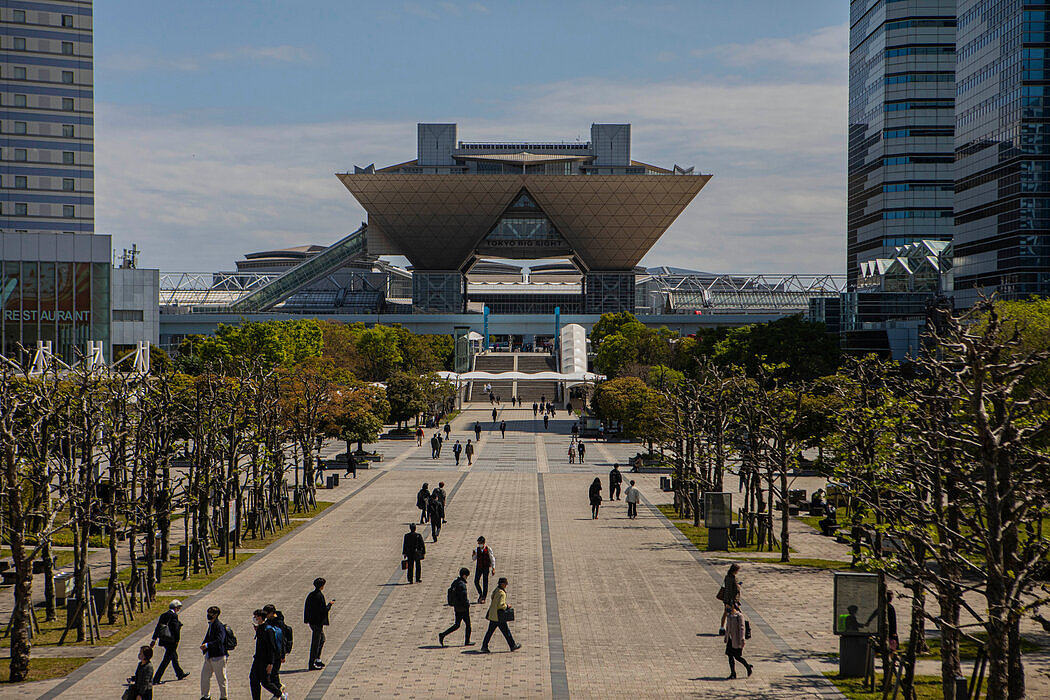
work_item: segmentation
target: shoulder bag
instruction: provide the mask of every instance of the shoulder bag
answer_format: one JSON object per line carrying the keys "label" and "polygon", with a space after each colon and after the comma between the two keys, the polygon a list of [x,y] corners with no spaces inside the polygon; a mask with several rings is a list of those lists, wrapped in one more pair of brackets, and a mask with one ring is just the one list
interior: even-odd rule
{"label": "shoulder bag", "polygon": [[509,606],[506,608],[497,610],[497,615],[499,622],[510,622],[515,620],[515,613],[514,608]]}

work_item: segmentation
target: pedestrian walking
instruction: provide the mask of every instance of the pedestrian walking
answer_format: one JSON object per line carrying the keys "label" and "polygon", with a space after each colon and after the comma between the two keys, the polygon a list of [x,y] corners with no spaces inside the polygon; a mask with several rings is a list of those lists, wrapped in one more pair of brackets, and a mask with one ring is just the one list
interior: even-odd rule
{"label": "pedestrian walking", "polygon": [[610,472],[609,477],[609,500],[620,500],[620,492],[622,481],[622,475],[618,468],[618,465],[614,464],[613,468]]}
{"label": "pedestrian walking", "polygon": [[428,483],[423,483],[422,487],[417,495],[416,507],[421,510],[420,524],[426,523],[428,516],[427,503],[430,497],[430,492],[428,487]]}
{"label": "pedestrian walking", "polygon": [[451,429],[450,425],[448,421],[446,421],[443,428],[445,435],[445,439],[448,439],[450,435]]}
{"label": "pedestrian walking", "polygon": [[417,442],[417,446],[422,446],[422,441],[424,436],[424,432],[422,427],[417,427],[415,434]]}
{"label": "pedestrian walking", "polygon": [[475,440],[480,441],[481,434],[482,430],[480,423],[476,422],[474,426]]}
{"label": "pedestrian walking", "polygon": [[742,657],[742,652],[748,636],[748,626],[738,603],[734,603],[729,611],[725,625],[726,655],[728,659],[730,670],[729,680],[737,678],[735,666],[735,661],[739,661],[746,669],[748,678],[752,675],[754,667]]}
{"label": "pedestrian walking", "polygon": [[568,448],[568,460],[570,464],[574,464],[575,462],[576,449],[574,444],[570,441]]}
{"label": "pedestrian walking", "polygon": [[444,486],[444,481],[438,483],[438,487],[431,492],[432,497],[440,501],[441,509],[441,523],[443,524],[447,523],[447,519],[445,517],[445,507],[447,496]]}
{"label": "pedestrian walking", "polygon": [[543,417],[544,426],[545,430],[550,428],[549,427],[549,417],[546,413]]}
{"label": "pedestrian walking", "polygon": [[511,400],[512,408],[516,406],[516,398],[513,394],[511,397]]}
{"label": "pedestrian walking", "polygon": [[506,423],[505,421],[501,421],[499,426],[501,433],[502,438],[505,439],[506,427]]}
{"label": "pedestrian walking", "polygon": [[460,458],[463,448],[463,447],[458,438],[452,448],[454,459],[457,466],[460,464]]}
{"label": "pedestrian walking", "polygon": [[170,663],[178,681],[190,675],[180,667],[178,659],[178,648],[183,624],[177,616],[182,606],[180,600],[174,600],[169,603],[169,609],[159,617],[150,646],[154,647],[159,643],[164,650],[164,655],[160,664],[157,669],[152,681],[154,685],[159,684],[164,672]]}
{"label": "pedestrian walking", "polygon": [[498,581],[487,616],[489,623],[488,629],[482,643],[481,652],[490,653],[488,645],[494,631],[498,628],[504,636],[511,651],[519,650],[521,645],[516,643],[509,629],[508,621],[513,620],[513,610],[508,606],[506,590],[509,580],[505,577],[501,577]]}
{"label": "pedestrian walking", "polygon": [[440,458],[440,455],[443,444],[443,437],[439,431],[435,436],[437,440],[437,452],[435,456],[436,458]]}
{"label": "pedestrian walking", "polygon": [[532,405],[532,409],[535,419],[538,415],[538,404],[534,401]]}
{"label": "pedestrian walking", "polygon": [[200,680],[202,700],[209,700],[211,681],[214,676],[219,688],[220,700],[226,700],[228,696],[227,662],[229,649],[226,626],[218,619],[222,610],[217,606],[210,606],[206,612],[208,628],[200,648],[204,656]]}
{"label": "pedestrian walking", "polygon": [[283,692],[284,686],[280,679],[280,670],[286,659],[286,655],[291,652],[293,644],[293,631],[286,623],[283,613],[277,610],[273,604],[267,604],[262,608],[267,617],[267,623],[274,628],[279,652],[279,657],[271,673],[271,682]]}
{"label": "pedestrian walking", "polygon": [[494,424],[496,423],[497,415],[497,409],[494,408],[492,411],[492,420]]}
{"label": "pedestrian walking", "polygon": [[145,645],[140,647],[137,657],[138,661],[134,675],[127,679],[127,688],[123,696],[123,700],[152,700],[152,686],[153,668],[150,662],[153,655],[153,647]]}
{"label": "pedestrian walking", "polygon": [[627,488],[624,493],[624,498],[628,506],[627,510],[628,518],[634,520],[637,516],[637,505],[640,499],[640,492],[635,486],[635,481],[631,480]]}
{"label": "pedestrian walking", "polygon": [[282,694],[280,687],[274,684],[271,675],[280,658],[281,651],[275,630],[267,621],[266,613],[262,609],[258,609],[253,612],[253,620],[256,636],[256,646],[252,665],[249,676],[250,689],[253,700],[260,700],[261,694],[261,688],[265,688],[273,698],[281,698],[287,700],[287,696]]}
{"label": "pedestrian walking", "polygon": [[476,562],[475,567],[474,583],[479,595],[478,604],[484,604],[487,598],[489,582],[489,573],[495,574],[495,559],[491,549],[487,546],[485,536],[479,536],[477,540],[477,546],[472,554],[472,560]]}
{"label": "pedestrian walking", "polygon": [[581,440],[577,442],[577,446],[579,461],[581,464],[585,462],[585,452],[586,450],[584,442]]}
{"label": "pedestrian walking", "polygon": [[459,576],[452,583],[448,591],[447,604],[453,607],[455,618],[454,624],[438,635],[440,645],[444,647],[444,638],[459,629],[461,622],[465,628],[465,637],[464,646],[471,646],[475,644],[470,641],[471,627],[469,612],[469,601],[467,585],[467,579],[470,573],[469,569],[464,567],[459,570]]}
{"label": "pedestrian walking", "polygon": [[733,563],[730,567],[724,579],[722,590],[722,598],[724,605],[724,609],[720,624],[719,635],[725,634],[726,619],[732,608],[735,604],[739,604],[740,600],[740,583],[737,578],[737,574],[741,566],[737,563]]}
{"label": "pedestrian walking", "polygon": [[467,459],[468,465],[471,465],[475,450],[474,446],[469,438],[465,448],[465,454]]}
{"label": "pedestrian walking", "polygon": [[344,478],[347,476],[352,474],[353,478],[356,479],[357,471],[357,464],[352,452],[348,448],[347,455],[347,464],[346,473],[344,474]]}
{"label": "pedestrian walking", "polygon": [[325,664],[321,662],[320,658],[326,639],[324,632],[324,627],[329,625],[329,615],[333,601],[326,601],[323,591],[326,584],[326,578],[318,577],[313,582],[314,590],[307,595],[304,606],[304,623],[311,628],[311,641],[308,665],[308,671],[323,668]]}
{"label": "pedestrian walking", "polygon": [[436,459],[438,454],[438,447],[437,436],[436,434],[431,437],[430,441],[430,445],[432,450],[432,459]]}
{"label": "pedestrian walking", "polygon": [[602,502],[602,485],[599,477],[595,477],[589,488],[589,500],[592,512],[592,519],[597,519],[600,506]]}
{"label": "pedestrian walking", "polygon": [[428,502],[428,513],[432,531],[432,541],[436,542],[440,533],[444,514],[444,508],[442,500],[437,495],[438,489],[434,489]]}
{"label": "pedestrian walking", "polygon": [[546,400],[545,395],[541,395],[540,401],[540,405],[544,407],[546,407]]}
{"label": "pedestrian walking", "polygon": [[574,422],[571,428],[571,433],[573,438],[577,438],[579,435],[579,422]]}
{"label": "pedestrian walking", "polygon": [[403,569],[407,570],[408,574],[408,584],[413,583],[413,572],[414,570],[415,582],[421,582],[421,562],[425,556],[425,545],[423,537],[420,533],[416,532],[416,524],[410,524],[410,532],[405,534],[403,542],[403,556],[405,560],[402,565]]}

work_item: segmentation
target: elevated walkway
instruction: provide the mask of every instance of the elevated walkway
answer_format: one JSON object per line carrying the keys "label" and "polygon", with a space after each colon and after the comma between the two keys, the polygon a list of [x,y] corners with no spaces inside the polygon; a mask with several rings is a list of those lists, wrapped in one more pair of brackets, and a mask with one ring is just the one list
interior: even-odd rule
{"label": "elevated walkway", "polygon": [[[516,396],[528,405],[543,398],[549,402],[554,402],[558,389],[558,382],[546,379],[522,379],[519,375],[506,380],[495,379],[483,381],[472,381],[468,396],[468,401],[488,403],[490,399],[484,389],[486,384],[490,385],[492,393],[501,397],[501,402],[509,402],[511,396]],[[553,357],[544,353],[485,353],[475,355],[473,371],[494,373],[511,372],[533,374],[545,372],[556,372],[557,368]]]}
{"label": "elevated walkway", "polygon": [[287,272],[237,300],[228,307],[229,311],[235,313],[248,313],[266,311],[317,280],[344,266],[346,262],[363,254],[366,249],[366,225],[362,225],[359,229],[331,245],[323,251],[294,267]]}

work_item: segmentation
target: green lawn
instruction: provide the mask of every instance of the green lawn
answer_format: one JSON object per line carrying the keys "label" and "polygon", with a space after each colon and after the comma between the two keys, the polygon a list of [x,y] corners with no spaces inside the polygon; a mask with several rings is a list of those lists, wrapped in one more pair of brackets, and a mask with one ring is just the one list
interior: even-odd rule
{"label": "green lawn", "polygon": [[[37,681],[65,677],[85,663],[90,661],[90,657],[73,657],[71,658],[31,658],[30,661],[28,681]],[[10,666],[10,658],[2,658],[0,662],[0,684],[9,684]]]}
{"label": "green lawn", "polygon": [[[102,639],[101,643],[108,646],[115,644],[145,625],[150,624],[162,613],[168,609],[168,604],[175,598],[167,597],[159,597],[143,612],[134,611],[135,619],[127,625],[123,625],[123,617],[118,612],[116,625],[107,624],[104,612],[100,617],[99,626]],[[43,611],[38,609],[37,614],[40,627],[40,634],[35,635],[32,641],[34,647],[49,646],[56,646],[65,628],[67,610],[60,606],[56,620],[48,622],[43,620]],[[77,642],[75,631],[70,631],[63,646],[88,645],[88,641]],[[10,637],[0,639],[0,648],[10,648]]]}
{"label": "green lawn", "polygon": [[[883,696],[881,689],[881,676],[877,676],[875,687],[877,691],[871,692],[865,689],[861,679],[854,678],[846,679],[839,678],[836,673],[825,673],[831,682],[850,700],[882,700]],[[915,685],[916,697],[920,700],[942,700],[943,696],[940,676],[917,676],[915,678]]]}
{"label": "green lawn", "polygon": [[795,566],[798,567],[831,570],[848,570],[851,568],[849,562],[814,558],[798,558],[792,557],[789,562],[781,562],[778,558],[758,557],[733,558],[738,561],[746,561]]}
{"label": "green lawn", "polygon": [[[701,551],[706,551],[708,546],[708,531],[706,527],[694,527],[691,519],[680,519],[672,504],[661,504],[656,507]],[[759,551],[754,544],[740,549],[730,545],[730,551],[741,552],[752,552]],[[736,514],[734,514],[734,520],[736,520]]]}
{"label": "green lawn", "polygon": [[[977,657],[978,647],[978,643],[971,639],[964,637],[960,640],[960,658],[963,660],[975,660]],[[924,659],[931,658],[940,659],[940,637],[926,640],[930,650],[929,653],[918,656]],[[1023,654],[1036,652],[1042,649],[1040,645],[1027,639],[1022,637],[1021,642],[1021,649]],[[978,632],[972,636],[983,640],[987,639],[987,632]]]}

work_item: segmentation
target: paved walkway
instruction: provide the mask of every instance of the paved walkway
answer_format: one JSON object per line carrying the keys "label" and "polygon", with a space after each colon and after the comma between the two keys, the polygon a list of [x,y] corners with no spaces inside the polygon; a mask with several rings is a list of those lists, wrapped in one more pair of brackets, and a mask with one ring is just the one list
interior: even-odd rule
{"label": "paved walkway", "polygon": [[[253,649],[250,610],[272,601],[295,627],[295,646],[281,675],[292,700],[331,698],[529,697],[620,698],[840,697],[820,673],[834,668],[824,659],[838,648],[830,629],[831,573],[749,561],[743,565],[743,592],[754,631],[744,655],[757,666],[754,677],[728,681],[723,641],[716,635],[721,609],[715,595],[727,562],[696,551],[652,505],[670,500],[658,488],[658,475],[634,475],[646,499],[637,520],[627,520],[624,502],[605,502],[597,521],[590,519],[587,484],[639,449],[634,445],[588,443],[587,462],[567,464],[570,419],[562,412],[546,431],[529,409],[500,409],[508,428],[505,439],[492,424],[489,406],[466,412],[453,423],[453,438],[465,443],[476,418],[485,429],[474,465],[455,465],[447,442],[439,460],[430,459],[429,441],[384,441],[377,447],[387,455],[377,470],[362,470],[324,498],[338,504],[185,602],[182,659],[192,677],[156,687],[157,698],[200,698],[198,640],[204,634],[204,608],[219,604],[223,620],[237,631],[241,643],[230,659],[231,698],[247,698],[247,677]],[[491,642],[492,655],[478,653],[486,627],[482,606],[471,607],[474,647],[464,647],[462,628],[439,647],[436,634],[452,622],[451,610],[444,606],[447,587],[461,565],[471,567],[470,554],[479,533],[486,536],[496,555],[497,575],[510,578],[509,600],[518,613],[511,629],[523,649],[512,653],[498,632]],[[4,692],[4,697],[118,698],[122,681],[133,671],[137,646],[148,641],[149,629],[97,657],[67,679],[30,684]],[[402,536],[410,522],[419,522],[414,497],[422,482],[444,481],[449,494],[447,521],[436,544],[425,526],[427,552],[420,585],[407,585],[399,565]],[[305,670],[310,636],[299,615],[314,577],[327,577],[326,596],[334,601],[322,672]]]}

